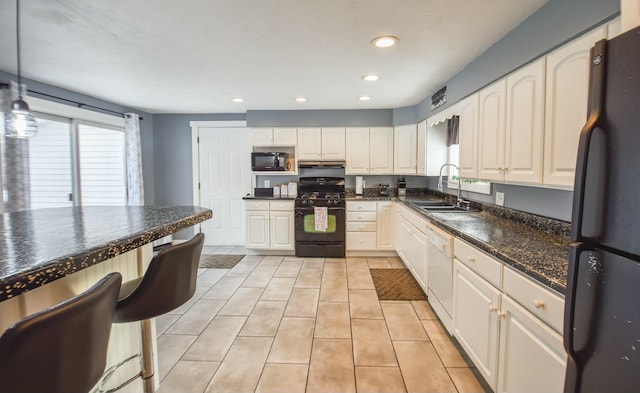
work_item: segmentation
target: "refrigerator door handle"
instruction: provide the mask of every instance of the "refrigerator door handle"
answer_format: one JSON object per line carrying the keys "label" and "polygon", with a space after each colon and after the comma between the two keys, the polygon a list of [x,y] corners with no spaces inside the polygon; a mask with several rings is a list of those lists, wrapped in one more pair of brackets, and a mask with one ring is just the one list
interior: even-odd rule
{"label": "refrigerator door handle", "polygon": [[574,346],[574,342],[575,332],[574,328],[575,316],[574,309],[575,311],[576,302],[577,282],[579,270],[578,266],[580,251],[578,247],[570,247],[569,267],[565,300],[564,321],[564,345],[567,353],[571,359],[577,359],[577,353]]}
{"label": "refrigerator door handle", "polygon": [[606,48],[607,40],[602,40],[597,42],[590,52],[592,61],[590,81],[589,102],[589,113],[587,121],[580,134],[576,166],[573,207],[572,216],[571,239],[575,241],[579,241],[583,240],[582,234],[584,209],[585,189],[587,174],[587,165],[589,154],[591,139],[594,131],[600,124],[603,113],[604,100],[605,65]]}

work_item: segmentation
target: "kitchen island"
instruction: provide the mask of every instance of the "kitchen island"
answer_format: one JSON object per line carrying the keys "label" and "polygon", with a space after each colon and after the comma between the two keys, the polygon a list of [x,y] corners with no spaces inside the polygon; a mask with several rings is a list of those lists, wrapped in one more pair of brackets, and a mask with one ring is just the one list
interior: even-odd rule
{"label": "kitchen island", "polygon": [[[121,272],[124,281],[131,280],[144,274],[153,254],[152,242],[212,218],[211,210],[194,206],[89,206],[79,207],[43,209],[3,214],[0,224],[0,332],[24,317],[63,301],[85,290],[107,274],[114,271]],[[113,365],[139,351],[140,334],[139,323],[113,324],[107,365]],[[123,367],[122,378],[126,379],[140,370],[138,363]],[[133,392],[142,391],[142,385],[134,382],[121,392]]]}

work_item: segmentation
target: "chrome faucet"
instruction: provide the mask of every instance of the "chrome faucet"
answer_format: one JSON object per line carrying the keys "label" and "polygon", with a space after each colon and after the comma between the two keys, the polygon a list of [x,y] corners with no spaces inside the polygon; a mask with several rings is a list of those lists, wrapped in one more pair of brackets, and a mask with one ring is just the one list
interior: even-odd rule
{"label": "chrome faucet", "polygon": [[[442,172],[444,168],[448,166],[452,166],[458,170],[459,172],[459,168],[457,165],[450,163],[446,163],[441,166],[439,173],[438,183],[437,187],[439,191],[443,191],[443,187]],[[457,205],[461,207],[463,203],[467,202],[462,199],[461,194],[461,179],[459,175],[458,178],[458,186],[457,201]]]}

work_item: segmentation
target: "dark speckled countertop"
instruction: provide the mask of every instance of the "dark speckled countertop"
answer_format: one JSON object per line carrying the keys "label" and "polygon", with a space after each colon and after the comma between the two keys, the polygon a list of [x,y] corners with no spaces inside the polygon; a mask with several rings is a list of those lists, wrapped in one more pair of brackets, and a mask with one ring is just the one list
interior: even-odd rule
{"label": "dark speckled countertop", "polygon": [[0,226],[0,302],[7,299],[139,247],[150,242],[212,218],[212,210],[194,206],[91,206],[83,207],[43,209],[3,214]]}
{"label": "dark speckled countertop", "polygon": [[570,240],[568,236],[548,231],[542,230],[530,225],[510,219],[503,218],[485,211],[456,213],[448,212],[443,213],[431,212],[427,213],[412,203],[412,199],[400,201],[419,214],[427,218],[436,225],[473,245],[558,292],[564,295],[566,288],[569,250]]}

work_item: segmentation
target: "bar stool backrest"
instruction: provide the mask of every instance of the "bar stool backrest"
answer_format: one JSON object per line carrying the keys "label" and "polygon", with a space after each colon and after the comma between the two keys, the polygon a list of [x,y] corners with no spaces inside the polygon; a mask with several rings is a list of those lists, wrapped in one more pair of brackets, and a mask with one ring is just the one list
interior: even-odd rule
{"label": "bar stool backrest", "polygon": [[110,273],[86,291],[50,308],[27,317],[8,328],[0,338],[0,393],[32,392],[63,393],[86,393],[98,382],[105,368],[108,346],[115,308],[122,278],[120,273]]}
{"label": "bar stool backrest", "polygon": [[189,241],[168,247],[159,252],[152,260],[144,276],[140,280],[124,283],[115,314],[115,323],[138,321],[156,317],[171,311],[187,302],[195,293],[199,262],[204,242],[204,234],[198,233]]}

